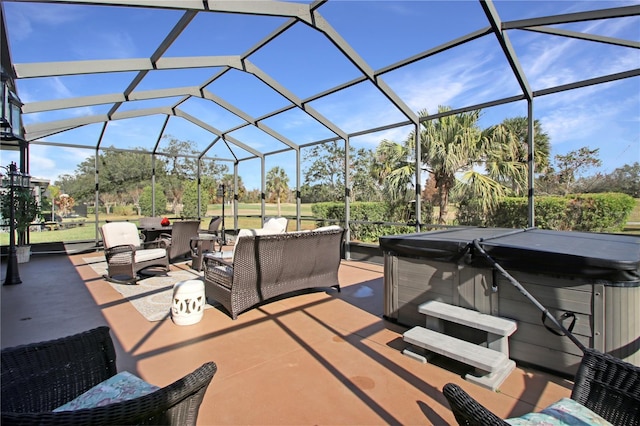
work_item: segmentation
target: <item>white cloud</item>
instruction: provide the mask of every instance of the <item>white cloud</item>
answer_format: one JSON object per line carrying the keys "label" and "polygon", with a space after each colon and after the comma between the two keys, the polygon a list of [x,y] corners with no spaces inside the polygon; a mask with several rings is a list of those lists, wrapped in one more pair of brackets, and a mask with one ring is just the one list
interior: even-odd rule
{"label": "white cloud", "polygon": [[[637,94],[631,93],[619,96],[614,95],[619,87],[624,82],[613,82],[608,84],[588,87],[542,98],[538,101],[537,115],[550,137],[551,143],[556,146],[571,142],[579,142],[585,145],[592,143],[602,146],[603,151],[608,148],[612,138],[616,138],[618,133],[627,134],[633,138],[633,132],[629,134],[629,128],[623,130],[619,126],[628,125],[624,122],[626,117],[634,117],[632,121],[638,122],[637,115],[629,115],[629,111],[637,110],[638,106]],[[635,135],[637,139],[637,125]]]}
{"label": "white cloud", "polygon": [[118,59],[135,57],[138,55],[136,46],[131,34],[124,31],[104,33],[97,34],[97,39],[95,44],[92,44],[88,46],[79,46],[76,50],[80,57],[87,57],[91,58],[95,57],[96,44],[99,45],[101,50],[108,52],[110,57]]}
{"label": "white cloud", "polygon": [[79,162],[78,157],[79,150],[61,147],[53,147],[38,145],[32,145],[29,158],[30,168],[34,177],[50,180],[51,185],[61,176],[67,174],[74,174],[76,166]]}
{"label": "white cloud", "polygon": [[79,8],[74,8],[70,7],[62,8],[57,5],[50,5],[40,3],[36,4],[20,4],[19,6],[7,7],[7,15],[6,19],[8,24],[11,27],[10,34],[18,40],[26,40],[33,33],[34,29],[44,26],[55,27],[68,24],[83,19],[83,14]]}

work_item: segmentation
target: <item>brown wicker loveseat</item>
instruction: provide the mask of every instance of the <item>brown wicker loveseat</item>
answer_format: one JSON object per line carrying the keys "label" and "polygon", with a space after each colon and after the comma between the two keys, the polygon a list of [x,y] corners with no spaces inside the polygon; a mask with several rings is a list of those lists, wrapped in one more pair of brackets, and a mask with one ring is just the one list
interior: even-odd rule
{"label": "brown wicker loveseat", "polygon": [[339,290],[338,271],[341,259],[344,229],[336,226],[331,229],[282,233],[271,235],[255,235],[239,237],[234,248],[233,262],[221,259],[212,254],[205,254],[205,289],[207,298],[215,300],[224,306],[234,320],[240,313],[258,304],[287,293],[305,289],[333,287]]}

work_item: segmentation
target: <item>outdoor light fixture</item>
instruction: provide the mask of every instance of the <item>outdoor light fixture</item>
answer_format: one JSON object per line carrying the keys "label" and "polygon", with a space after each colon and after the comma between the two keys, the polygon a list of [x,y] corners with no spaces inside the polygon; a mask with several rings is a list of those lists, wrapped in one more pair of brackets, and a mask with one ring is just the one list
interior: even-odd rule
{"label": "outdoor light fixture", "polygon": [[10,234],[8,258],[6,272],[6,277],[3,285],[13,285],[22,283],[19,275],[16,246],[16,236],[15,209],[14,192],[16,188],[26,188],[30,187],[30,175],[18,171],[14,161],[8,167],[0,166],[7,171],[7,177],[2,179],[2,184],[4,188],[8,187],[10,191],[10,215],[9,220]]}
{"label": "outdoor light fixture", "polygon": [[0,121],[0,139],[3,141],[24,141],[22,128],[21,113],[22,103],[13,89],[13,83],[3,68],[1,71],[1,87],[2,105]]}
{"label": "outdoor light fixture", "polygon": [[225,185],[223,184],[219,184],[217,192],[217,196],[222,198],[222,220],[221,227],[222,241],[221,245],[226,245],[225,224]]}

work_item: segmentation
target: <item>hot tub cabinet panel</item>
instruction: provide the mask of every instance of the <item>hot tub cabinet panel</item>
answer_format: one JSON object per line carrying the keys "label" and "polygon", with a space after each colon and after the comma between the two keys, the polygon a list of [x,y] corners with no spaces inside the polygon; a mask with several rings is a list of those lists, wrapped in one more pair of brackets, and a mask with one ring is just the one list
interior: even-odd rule
{"label": "hot tub cabinet panel", "polygon": [[[489,266],[470,246],[474,239],[482,238],[481,246],[567,328],[575,317],[574,335],[586,346],[598,349],[640,366],[640,238],[629,236],[551,231],[472,228],[457,228],[452,230],[384,237],[379,240],[384,253],[385,317],[407,326],[425,325],[425,317],[418,312],[418,306],[430,299],[516,320],[519,328],[509,339],[511,358],[570,375],[576,372],[582,353],[568,338],[554,335],[542,324],[542,312],[503,276]],[[451,325],[447,331],[458,337],[465,332]],[[545,323],[551,328],[555,328],[548,319]]]}

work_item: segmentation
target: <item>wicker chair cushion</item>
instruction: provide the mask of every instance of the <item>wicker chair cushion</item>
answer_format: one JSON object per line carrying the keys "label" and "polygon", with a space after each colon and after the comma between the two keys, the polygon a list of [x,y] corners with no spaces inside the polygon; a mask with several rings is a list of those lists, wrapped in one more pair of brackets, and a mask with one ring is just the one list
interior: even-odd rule
{"label": "wicker chair cushion", "polygon": [[103,406],[113,403],[133,399],[145,395],[160,389],[159,387],[148,383],[127,371],[123,371],[100,383],[71,401],[53,410],[54,412],[67,411]]}
{"label": "wicker chair cushion", "polygon": [[549,406],[540,412],[530,413],[518,418],[506,419],[505,421],[511,425],[520,426],[547,425],[552,426],[577,425],[594,425],[609,426],[612,424],[600,416],[577,402],[569,398],[564,398],[559,401]]}
{"label": "wicker chair cushion", "polygon": [[[266,221],[263,226],[262,230],[268,230],[272,234],[281,233],[285,232],[288,224],[288,219],[280,217],[276,218],[271,218]],[[263,233],[258,235],[264,235]]]}
{"label": "wicker chair cushion", "polygon": [[111,222],[102,226],[103,232],[103,242],[105,247],[109,248],[121,245],[132,245],[138,248],[141,244],[141,241],[137,227],[134,223],[126,222]]}
{"label": "wicker chair cushion", "polygon": [[341,229],[342,228],[338,225],[328,225],[330,226],[325,226],[314,229],[313,231],[320,232],[322,231],[335,230]]}
{"label": "wicker chair cushion", "polygon": [[138,263],[155,259],[159,259],[165,256],[167,250],[163,249],[146,249],[142,250],[137,250],[135,254],[135,263]]}
{"label": "wicker chair cushion", "polygon": [[[146,249],[142,250],[136,250],[134,263],[140,263],[157,259],[162,259],[166,254],[166,249]],[[114,255],[110,260],[110,263],[115,264],[125,264],[130,263],[130,259],[131,257],[129,252]]]}
{"label": "wicker chair cushion", "polygon": [[236,243],[233,250],[233,255],[235,255],[235,249],[237,246],[237,240],[244,236],[256,236],[267,235],[278,234],[283,233],[274,228],[258,228],[254,229],[240,229],[236,237]]}

